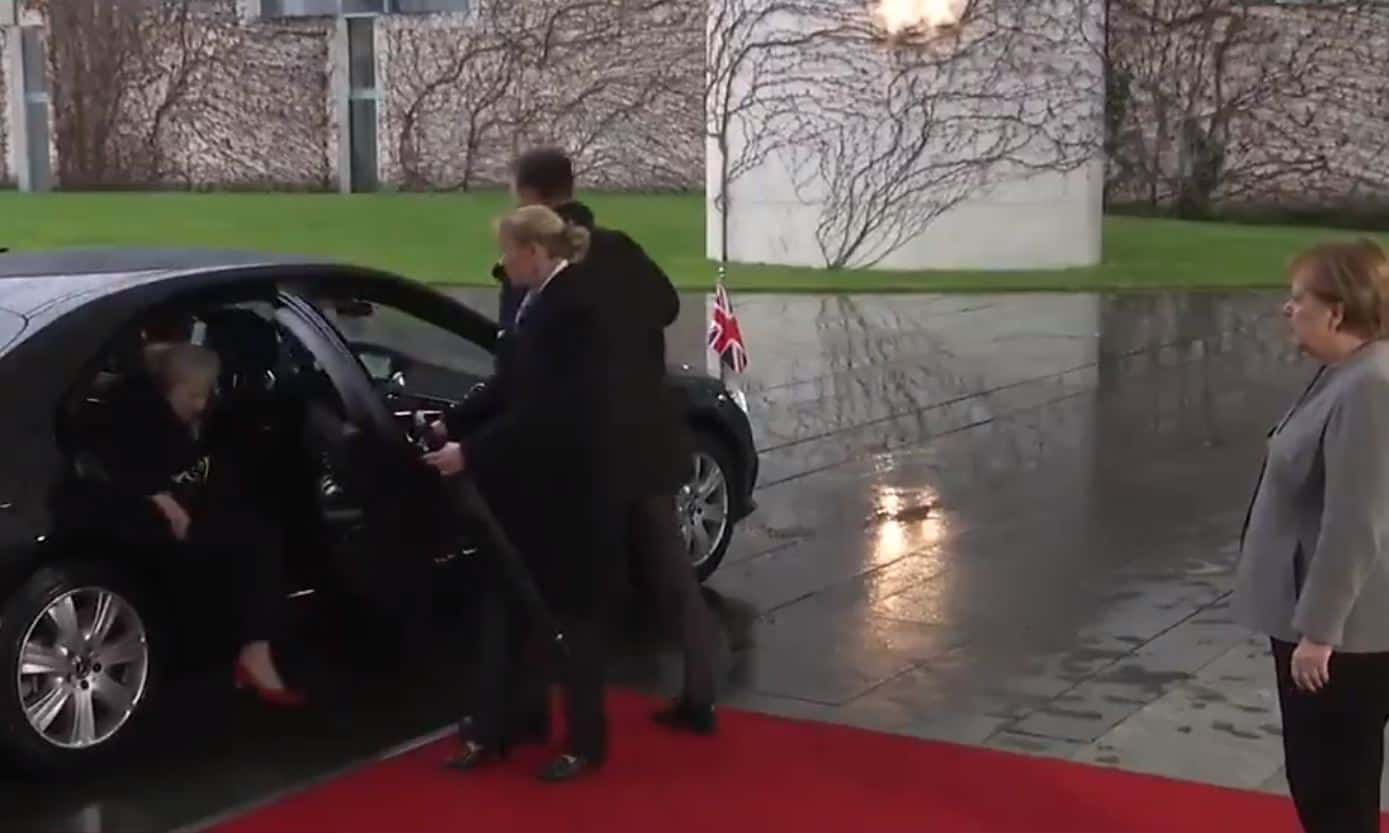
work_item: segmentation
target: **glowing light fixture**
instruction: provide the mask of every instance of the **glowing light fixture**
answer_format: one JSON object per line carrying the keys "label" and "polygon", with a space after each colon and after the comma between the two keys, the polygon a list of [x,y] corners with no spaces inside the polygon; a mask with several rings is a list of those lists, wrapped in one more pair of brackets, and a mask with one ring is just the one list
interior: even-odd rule
{"label": "glowing light fixture", "polygon": [[968,5],[971,0],[877,0],[874,15],[891,37],[911,32],[927,32],[959,23]]}

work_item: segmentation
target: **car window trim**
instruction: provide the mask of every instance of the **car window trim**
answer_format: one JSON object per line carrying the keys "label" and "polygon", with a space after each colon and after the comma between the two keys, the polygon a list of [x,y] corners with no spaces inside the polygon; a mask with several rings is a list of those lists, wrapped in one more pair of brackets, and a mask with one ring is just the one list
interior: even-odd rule
{"label": "car window trim", "polygon": [[381,401],[365,369],[335,327],[306,299],[294,292],[280,292],[279,299],[281,305],[276,314],[277,321],[284,325],[322,365],[343,400],[350,421],[362,421],[376,433],[384,438],[404,441],[385,404]]}
{"label": "car window trim", "polygon": [[8,309],[0,308],[0,355],[6,353],[9,347],[18,342],[28,328],[28,317]]}
{"label": "car window trim", "polygon": [[324,299],[355,299],[393,308],[431,325],[445,330],[495,356],[497,345],[497,326],[496,322],[454,298],[427,286],[414,285],[402,280],[386,283],[358,280],[302,284],[289,290],[306,301],[317,310],[317,301]]}

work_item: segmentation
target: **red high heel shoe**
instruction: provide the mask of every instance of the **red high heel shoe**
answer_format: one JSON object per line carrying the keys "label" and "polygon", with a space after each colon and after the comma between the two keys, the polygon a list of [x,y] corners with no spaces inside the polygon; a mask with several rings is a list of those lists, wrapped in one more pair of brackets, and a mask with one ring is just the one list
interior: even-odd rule
{"label": "red high heel shoe", "polygon": [[303,694],[292,689],[286,688],[276,689],[268,687],[257,681],[242,663],[238,662],[235,667],[234,680],[235,687],[240,690],[248,689],[253,693],[264,703],[278,707],[293,708],[303,706],[307,700]]}

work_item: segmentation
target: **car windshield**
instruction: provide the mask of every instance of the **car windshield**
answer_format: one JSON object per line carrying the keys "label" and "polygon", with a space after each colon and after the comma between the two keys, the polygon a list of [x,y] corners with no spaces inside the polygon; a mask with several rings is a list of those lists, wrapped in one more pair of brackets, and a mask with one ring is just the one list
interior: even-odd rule
{"label": "car windshield", "polygon": [[7,310],[0,309],[0,353],[4,352],[23,330],[26,323],[24,318]]}

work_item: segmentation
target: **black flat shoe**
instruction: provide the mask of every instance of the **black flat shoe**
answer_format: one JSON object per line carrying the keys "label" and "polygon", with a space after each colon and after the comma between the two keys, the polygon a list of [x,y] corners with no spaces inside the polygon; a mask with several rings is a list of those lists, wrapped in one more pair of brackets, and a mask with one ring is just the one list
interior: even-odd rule
{"label": "black flat shoe", "polygon": [[471,742],[466,742],[462,751],[447,761],[444,765],[446,769],[462,772],[470,771],[485,766],[503,762],[507,757],[507,752],[503,750],[496,750]]}
{"label": "black flat shoe", "polygon": [[714,706],[696,706],[681,700],[654,714],[652,718],[655,722],[672,730],[686,732],[702,736],[713,736],[717,730],[717,718]]}
{"label": "black flat shoe", "polygon": [[598,767],[585,757],[571,754],[565,754],[556,759],[538,773],[538,778],[543,781],[551,783],[559,783],[571,781],[592,771]]}

